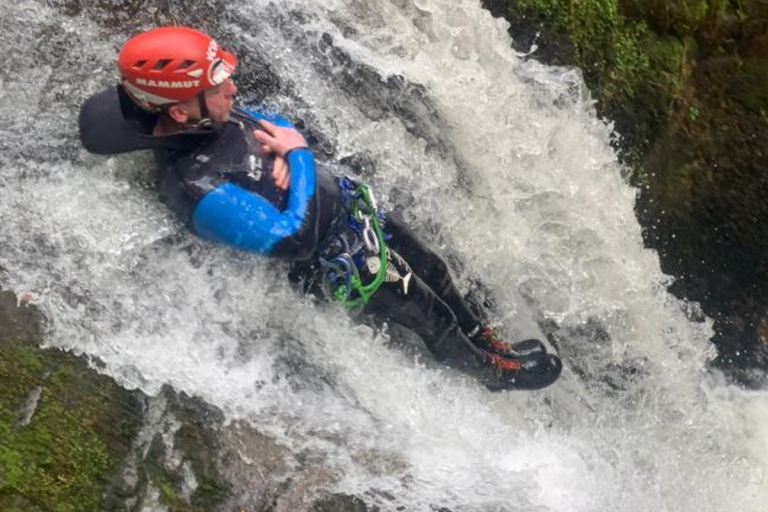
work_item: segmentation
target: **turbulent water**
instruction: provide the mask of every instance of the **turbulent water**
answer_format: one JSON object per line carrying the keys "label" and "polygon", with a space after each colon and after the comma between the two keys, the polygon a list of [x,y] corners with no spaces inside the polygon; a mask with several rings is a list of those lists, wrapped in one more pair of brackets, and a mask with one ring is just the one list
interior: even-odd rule
{"label": "turbulent water", "polygon": [[[455,511],[764,511],[768,500],[768,393],[732,388],[705,369],[712,352],[710,323],[697,308],[669,296],[656,253],[644,249],[633,211],[635,191],[626,184],[611,145],[611,128],[597,119],[578,70],[548,67],[512,52],[504,21],[494,19],[474,0],[348,0],[244,1],[235,5],[132,2],[83,7],[79,2],[0,2],[0,34],[4,64],[0,72],[0,282],[4,288],[30,292],[49,320],[46,343],[93,356],[123,385],[154,393],[165,383],[202,398],[275,438],[294,454],[322,465],[333,477],[326,489],[356,494],[389,510],[447,506]],[[434,364],[412,336],[395,329],[378,331],[353,323],[344,312],[299,295],[286,283],[284,265],[200,242],[158,202],[148,154],[105,158],[86,154],[76,140],[78,104],[115,80],[114,57],[127,36],[160,20],[202,24],[241,56],[241,99],[251,105],[262,101],[302,123],[315,144],[316,156],[336,172],[359,174],[372,184],[382,205],[401,211],[422,237],[449,260],[462,289],[478,288],[495,304],[489,316],[509,337],[550,337],[566,364],[561,381],[545,391],[491,394],[474,381]]]}

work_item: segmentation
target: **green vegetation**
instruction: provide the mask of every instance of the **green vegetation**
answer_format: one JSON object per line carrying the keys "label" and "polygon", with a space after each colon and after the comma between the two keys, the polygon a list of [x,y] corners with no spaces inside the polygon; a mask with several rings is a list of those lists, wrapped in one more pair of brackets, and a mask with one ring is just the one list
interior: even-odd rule
{"label": "green vegetation", "polygon": [[12,294],[2,293],[4,299],[0,323],[4,328],[0,329],[0,462],[0,510],[9,511],[49,510],[59,512],[103,510],[103,491],[112,485],[115,470],[130,447],[130,441],[135,431],[138,403],[108,379],[94,375],[87,379],[81,378],[89,371],[85,362],[69,354],[54,350],[41,350],[34,345],[36,320],[31,309],[22,308],[22,323],[8,316],[16,299]]}
{"label": "green vegetation", "polygon": [[[59,350],[38,348],[41,317],[34,307],[18,307],[14,293],[0,291],[0,509],[4,512],[89,512],[105,510],[112,512],[137,510],[149,483],[160,491],[160,500],[174,512],[200,512],[213,510],[226,498],[229,489],[219,476],[214,454],[218,445],[215,430],[208,427],[206,422],[221,421],[220,417],[212,418],[217,412],[192,399],[179,397],[169,389],[166,394],[170,410],[182,424],[175,437],[175,444],[191,467],[198,483],[188,502],[182,495],[182,471],[166,468],[167,448],[159,435],[153,439],[146,456],[137,454],[143,450],[133,444],[143,421],[143,394],[123,390],[112,380],[90,369],[85,359]],[[135,481],[126,486],[122,473],[130,463],[135,466]]]}
{"label": "green vegetation", "polygon": [[654,138],[679,109],[687,109],[691,104],[686,92],[698,46],[697,34],[710,32],[719,19],[712,15],[712,9],[723,10],[722,1],[711,7],[707,1],[660,0],[656,1],[630,0],[488,0],[484,3],[492,12],[512,20],[524,20],[543,29],[544,44],[552,43],[557,46],[567,46],[573,51],[568,63],[582,68],[587,83],[598,102],[598,109],[601,114],[617,122],[617,128],[625,138],[625,156],[637,163],[637,156],[648,150]]}
{"label": "green vegetation", "polygon": [[[546,9],[557,13],[555,17],[557,28],[568,33],[574,46],[576,63],[584,70],[587,80],[605,103],[620,101],[626,96],[631,97],[635,94],[638,85],[649,73],[651,66],[649,55],[644,51],[643,46],[649,39],[650,33],[644,22],[631,21],[619,16],[617,2],[613,0],[590,0],[578,2],[569,2],[550,0]],[[519,3],[523,9],[535,9],[542,1],[531,0]]]}

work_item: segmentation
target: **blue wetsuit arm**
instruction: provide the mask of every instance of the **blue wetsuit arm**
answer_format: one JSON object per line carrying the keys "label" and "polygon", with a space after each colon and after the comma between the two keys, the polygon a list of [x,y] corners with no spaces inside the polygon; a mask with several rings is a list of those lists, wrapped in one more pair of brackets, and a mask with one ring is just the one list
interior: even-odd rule
{"label": "blue wetsuit arm", "polygon": [[[307,260],[314,252],[318,243],[319,203],[315,164],[311,151],[306,148],[297,148],[289,152],[286,157],[290,170],[290,182],[286,209],[281,212],[259,194],[242,188],[236,184],[227,182],[209,192],[196,204],[192,213],[192,226],[196,233],[202,237],[241,249],[290,260]],[[285,120],[286,126],[293,126]]]}
{"label": "blue wetsuit arm", "polygon": [[293,124],[285,118],[277,114],[267,114],[257,110],[237,107],[233,110],[239,114],[249,117],[253,120],[266,120],[278,126],[296,128]]}

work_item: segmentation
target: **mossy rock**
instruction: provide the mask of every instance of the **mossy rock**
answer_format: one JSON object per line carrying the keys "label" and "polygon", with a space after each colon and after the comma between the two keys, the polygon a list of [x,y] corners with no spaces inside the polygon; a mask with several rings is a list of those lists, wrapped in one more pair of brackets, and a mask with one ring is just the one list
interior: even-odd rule
{"label": "mossy rock", "polygon": [[370,507],[361,499],[354,496],[343,494],[329,494],[313,502],[311,509],[312,512],[378,512],[379,508],[374,506]]}
{"label": "mossy rock", "polygon": [[197,485],[190,495],[188,500],[183,497],[183,475],[179,470],[166,467],[163,461],[168,459],[167,449],[158,435],[154,439],[142,465],[150,480],[160,491],[162,502],[170,507],[171,512],[204,512],[213,510],[229,496],[229,485],[220,475],[218,463],[218,453],[222,447],[219,438],[220,429],[224,421],[221,411],[197,398],[190,397],[183,393],[178,393],[166,385],[162,392],[167,402],[167,409],[181,425],[174,435],[174,448],[183,457],[180,462],[189,464],[194,474]]}
{"label": "mossy rock", "polygon": [[[677,256],[679,267],[672,261],[668,266],[677,274],[685,272],[703,276],[711,282],[709,295],[720,308],[732,310],[736,307],[749,317],[761,313],[768,298],[768,207],[764,199],[768,193],[768,162],[765,153],[768,142],[768,61],[756,59],[743,60],[736,57],[721,57],[700,63],[692,80],[697,92],[689,113],[680,112],[650,153],[647,160],[657,171],[648,193],[666,213],[666,231],[659,239],[660,247],[666,252]],[[746,296],[751,304],[744,309]]]}
{"label": "mossy rock", "polygon": [[0,291],[0,510],[46,510],[61,512],[103,510],[105,505],[104,491],[119,482],[118,468],[128,452],[141,415],[141,405],[133,394],[118,387],[113,381],[90,370],[84,360],[58,350],[43,350],[38,347],[41,316],[33,307],[17,305],[16,295]]}
{"label": "mossy rock", "polygon": [[706,23],[707,18],[711,11],[710,1],[706,0],[621,0],[621,11],[630,18],[649,20],[654,31],[660,34],[673,34],[683,37],[691,35],[701,29]]}

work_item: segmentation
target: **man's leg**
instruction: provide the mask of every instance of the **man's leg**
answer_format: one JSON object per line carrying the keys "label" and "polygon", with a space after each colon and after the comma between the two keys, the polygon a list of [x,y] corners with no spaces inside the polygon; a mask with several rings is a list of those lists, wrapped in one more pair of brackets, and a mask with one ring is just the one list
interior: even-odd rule
{"label": "man's leg", "polygon": [[373,295],[364,308],[364,313],[382,316],[416,332],[423,340],[436,359],[451,367],[476,378],[491,390],[512,389],[537,389],[549,385],[559,377],[562,366],[559,359],[549,354],[537,352],[513,359],[507,359],[478,347],[462,332],[452,309],[418,276],[414,274],[408,264],[392,250],[388,250],[389,262],[387,279]]}
{"label": "man's leg", "polygon": [[420,241],[405,223],[394,214],[387,218],[385,230],[393,236],[387,243],[407,260],[417,275],[423,280],[452,311],[462,332],[469,337],[473,345],[497,354],[513,357],[546,352],[544,344],[536,339],[528,339],[511,343],[498,338],[493,328],[484,326],[482,320],[472,311],[454,283],[447,265],[441,257]]}
{"label": "man's leg", "polygon": [[395,215],[388,215],[385,227],[385,231],[393,236],[387,243],[408,262],[416,275],[422,279],[453,312],[461,329],[465,333],[470,333],[482,326],[482,321],[469,307],[453,281],[447,265],[440,256],[420,241],[405,223]]}
{"label": "man's leg", "polygon": [[390,271],[388,278],[374,294],[364,309],[364,313],[382,316],[416,332],[423,340],[436,359],[450,364],[450,361],[478,358],[482,361],[486,356],[483,351],[477,350],[461,330],[453,310],[417,275],[412,270],[408,263],[393,251],[389,249],[388,254],[389,263],[401,278],[394,278],[395,272]]}

